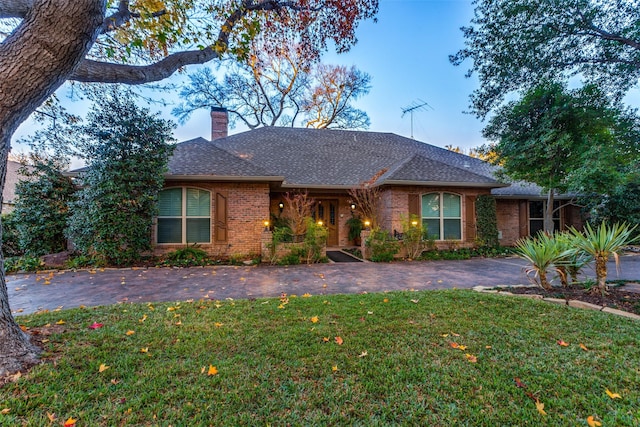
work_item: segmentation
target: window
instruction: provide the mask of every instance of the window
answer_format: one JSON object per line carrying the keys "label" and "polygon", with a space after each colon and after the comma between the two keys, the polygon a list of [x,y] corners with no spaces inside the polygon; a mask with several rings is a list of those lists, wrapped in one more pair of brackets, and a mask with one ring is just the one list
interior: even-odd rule
{"label": "window", "polygon": [[[547,205],[547,201],[529,201],[529,234],[533,236],[544,229],[544,215]],[[554,201],[554,210],[553,214],[554,230],[560,230],[560,201]]]}
{"label": "window", "polygon": [[462,240],[461,229],[461,197],[455,194],[447,193],[430,193],[422,196],[422,225],[426,228],[429,238],[436,240]]}
{"label": "window", "polygon": [[193,188],[171,188],[159,192],[159,212],[157,224],[157,243],[177,243],[181,244],[196,243],[209,243],[211,239],[211,209],[210,192]]}

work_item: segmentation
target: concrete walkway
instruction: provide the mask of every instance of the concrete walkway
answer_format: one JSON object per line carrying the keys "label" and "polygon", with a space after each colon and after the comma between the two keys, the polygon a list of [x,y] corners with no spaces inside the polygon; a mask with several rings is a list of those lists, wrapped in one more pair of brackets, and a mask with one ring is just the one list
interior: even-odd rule
{"label": "concrete walkway", "polygon": [[[471,288],[477,285],[489,286],[523,284],[529,283],[523,271],[524,261],[516,258],[495,258],[458,261],[441,261],[382,263],[333,263],[284,267],[268,266],[224,266],[197,268],[166,268],[65,271],[49,273],[8,275],[7,280],[10,306],[14,314],[25,314],[43,310],[113,304],[119,302],[144,302],[175,301],[205,298],[210,299],[276,297],[283,293],[301,295],[307,293],[314,295],[344,293],[380,292],[395,290],[426,290],[460,288]],[[614,264],[610,265],[609,279],[640,280],[640,256],[622,256],[620,276],[616,274]],[[587,268],[585,276],[594,277],[593,271]]]}

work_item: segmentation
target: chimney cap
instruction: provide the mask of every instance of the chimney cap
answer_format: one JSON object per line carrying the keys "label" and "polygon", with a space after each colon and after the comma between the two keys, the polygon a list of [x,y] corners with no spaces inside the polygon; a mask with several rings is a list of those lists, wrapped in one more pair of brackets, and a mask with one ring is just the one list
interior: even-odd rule
{"label": "chimney cap", "polygon": [[211,112],[227,112],[227,109],[223,107],[219,107],[213,106],[211,108]]}

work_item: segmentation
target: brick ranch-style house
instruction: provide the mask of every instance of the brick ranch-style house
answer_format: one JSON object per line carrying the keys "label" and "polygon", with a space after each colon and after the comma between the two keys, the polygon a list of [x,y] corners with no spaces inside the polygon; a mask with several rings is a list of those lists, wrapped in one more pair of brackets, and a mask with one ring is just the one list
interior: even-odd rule
{"label": "brick ranch-style house", "polygon": [[[327,247],[349,246],[347,221],[352,215],[352,202],[347,191],[383,172],[374,183],[381,189],[379,226],[390,231],[402,230],[402,219],[413,213],[419,216],[441,246],[454,242],[461,247],[473,246],[476,238],[475,201],[479,195],[494,195],[497,202],[498,227],[501,245],[511,245],[520,237],[534,234],[541,227],[545,198],[535,185],[505,185],[494,178],[495,168],[484,161],[390,133],[299,128],[265,127],[227,137],[227,110],[215,107],[212,111],[212,141],[199,138],[177,144],[168,166],[164,187],[159,196],[159,215],[155,221],[153,237],[154,253],[160,254],[195,243],[214,256],[260,254],[265,221],[281,213],[285,193],[305,190],[316,202],[315,215],[328,229]],[[569,204],[559,209],[556,220],[559,229],[572,225],[580,226],[579,209]],[[566,197],[558,196],[558,203],[567,203]]]}

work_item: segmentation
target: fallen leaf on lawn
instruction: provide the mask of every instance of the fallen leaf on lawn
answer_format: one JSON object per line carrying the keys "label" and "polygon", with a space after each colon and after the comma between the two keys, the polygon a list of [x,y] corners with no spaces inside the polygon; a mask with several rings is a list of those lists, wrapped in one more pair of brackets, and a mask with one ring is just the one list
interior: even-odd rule
{"label": "fallen leaf on lawn", "polygon": [[328,342],[330,341],[329,337],[323,337],[323,342]]}
{"label": "fallen leaf on lawn", "polygon": [[602,426],[602,423],[598,421],[595,420],[593,416],[589,416],[587,419],[587,424],[588,422],[589,427],[598,427]]}
{"label": "fallen leaf on lawn", "polygon": [[319,320],[318,316],[312,316],[314,317],[310,317],[312,318],[310,319],[312,323],[317,323]]}
{"label": "fallen leaf on lawn", "polygon": [[168,312],[175,311],[176,309],[176,307],[168,307],[167,310]]}
{"label": "fallen leaf on lawn", "polygon": [[384,303],[388,303],[389,301],[389,299],[388,298],[384,298],[383,301]]}
{"label": "fallen leaf on lawn", "polygon": [[56,418],[56,417],[55,413],[48,413],[47,411],[47,418],[48,418],[50,422],[55,422]]}
{"label": "fallen leaf on lawn", "polygon": [[415,304],[419,303],[419,299],[411,299],[410,301]]}
{"label": "fallen leaf on lawn", "polygon": [[5,408],[1,410],[0,409],[0,414],[6,415],[7,414],[10,412],[10,408]]}
{"label": "fallen leaf on lawn", "polygon": [[142,323],[147,319],[147,315],[145,313],[141,319],[139,319],[139,322]]}
{"label": "fallen leaf on lawn", "polygon": [[339,366],[336,365],[332,366],[332,370],[333,372],[337,372],[338,371],[338,367]]}
{"label": "fallen leaf on lawn", "polygon": [[566,342],[562,340],[558,340],[557,343],[559,345],[565,347],[569,346],[569,343]]}
{"label": "fallen leaf on lawn", "polygon": [[104,364],[101,364],[99,367],[99,371],[100,373],[105,371],[111,367]]}
{"label": "fallen leaf on lawn", "polygon": [[477,361],[477,357],[474,355],[466,353],[465,355],[468,361],[472,363],[476,363]]}
{"label": "fallen leaf on lawn", "polygon": [[547,414],[544,410],[544,403],[543,403],[538,400],[535,401],[536,408],[541,415],[547,415]]}
{"label": "fallen leaf on lawn", "polygon": [[459,348],[459,344],[458,344],[454,342],[450,342],[449,344],[452,348],[456,349]]}
{"label": "fallen leaf on lawn", "polygon": [[59,321],[55,323],[58,325],[64,325],[66,322],[63,320],[59,320]]}
{"label": "fallen leaf on lawn", "polygon": [[580,343],[579,345],[582,350],[587,351],[588,351],[588,349],[584,344]]}
{"label": "fallen leaf on lawn", "polygon": [[146,348],[141,348],[140,351],[142,353],[148,353],[148,347],[144,347]]}
{"label": "fallen leaf on lawn", "polygon": [[368,353],[366,350],[364,351],[358,356],[360,358],[365,357],[369,354]]}
{"label": "fallen leaf on lawn", "polygon": [[64,422],[63,427],[70,427],[75,425],[77,421],[77,419],[74,419],[71,417]]}
{"label": "fallen leaf on lawn", "polygon": [[179,325],[178,326],[183,324],[181,323],[183,322],[179,321],[175,323],[175,325]]}
{"label": "fallen leaf on lawn", "polygon": [[450,335],[448,334],[444,333],[446,334],[441,334],[442,337],[447,337]]}
{"label": "fallen leaf on lawn", "polygon": [[615,398],[621,399],[621,395],[620,394],[611,392],[609,389],[606,389],[605,391],[608,396],[612,399],[617,399]]}
{"label": "fallen leaf on lawn", "polygon": [[131,330],[128,330],[126,333],[127,336],[131,336],[131,335],[135,334],[135,331]]}
{"label": "fallen leaf on lawn", "polygon": [[102,323],[99,323],[95,322],[88,327],[90,329],[98,329],[104,326]]}
{"label": "fallen leaf on lawn", "polygon": [[451,332],[451,335],[457,337],[458,337],[460,336],[461,335],[454,332]]}
{"label": "fallen leaf on lawn", "polygon": [[465,350],[468,348],[464,345],[459,345],[458,348],[460,350]]}
{"label": "fallen leaf on lawn", "polygon": [[303,298],[308,298],[312,296],[310,293],[306,293],[301,296]]}
{"label": "fallen leaf on lawn", "polygon": [[487,346],[486,344],[485,349],[492,349],[492,346],[488,345]]}
{"label": "fallen leaf on lawn", "polygon": [[110,382],[114,385],[117,385],[120,381],[114,378],[113,380],[112,378]]}
{"label": "fallen leaf on lawn", "polygon": [[208,372],[207,370],[207,375],[210,376],[217,375],[218,373],[218,371],[216,367],[212,365],[209,365]]}
{"label": "fallen leaf on lawn", "polygon": [[343,340],[340,336],[336,336],[335,338],[335,342],[339,345],[342,345],[343,344]]}
{"label": "fallen leaf on lawn", "polygon": [[515,377],[514,380],[515,384],[516,382],[516,387],[521,388],[526,388],[526,385],[519,379],[521,378]]}
{"label": "fallen leaf on lawn", "polygon": [[28,331],[28,327],[27,327],[24,325],[20,325],[20,329],[24,332],[27,332]]}

